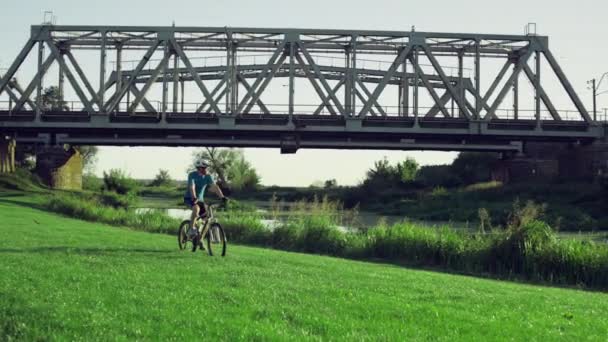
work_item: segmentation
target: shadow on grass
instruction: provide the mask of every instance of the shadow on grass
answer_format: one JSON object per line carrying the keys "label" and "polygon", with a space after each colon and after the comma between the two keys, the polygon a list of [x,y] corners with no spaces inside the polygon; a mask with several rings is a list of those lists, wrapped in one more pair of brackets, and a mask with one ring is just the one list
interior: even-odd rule
{"label": "shadow on grass", "polygon": [[138,254],[167,255],[176,253],[176,250],[164,249],[127,248],[104,248],[84,247],[52,246],[42,246],[34,248],[0,248],[0,254],[9,253],[35,254],[56,253],[86,255],[109,255],[132,254]]}

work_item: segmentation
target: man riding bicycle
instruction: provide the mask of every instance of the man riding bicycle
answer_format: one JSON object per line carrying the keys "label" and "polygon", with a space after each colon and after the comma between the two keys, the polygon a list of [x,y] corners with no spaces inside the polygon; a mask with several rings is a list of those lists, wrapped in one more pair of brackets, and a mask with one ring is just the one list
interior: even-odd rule
{"label": "man riding bicycle", "polygon": [[203,160],[197,160],[195,163],[196,171],[190,172],[188,175],[188,183],[186,191],[184,195],[184,203],[192,208],[191,221],[190,228],[187,235],[192,238],[197,236],[198,232],[194,225],[198,216],[204,216],[206,212],[204,201],[204,195],[206,187],[209,186],[211,191],[215,193],[221,200],[226,201],[227,199],[222,192],[218,185],[214,181],[212,176],[207,173],[208,163]]}

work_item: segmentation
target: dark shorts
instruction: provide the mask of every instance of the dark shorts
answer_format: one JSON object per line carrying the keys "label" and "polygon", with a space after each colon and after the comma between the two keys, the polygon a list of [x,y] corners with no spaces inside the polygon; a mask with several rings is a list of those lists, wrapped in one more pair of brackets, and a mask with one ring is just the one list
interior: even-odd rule
{"label": "dark shorts", "polygon": [[196,204],[198,204],[199,208],[199,215],[202,216],[206,213],[204,202],[199,201],[195,202],[192,198],[184,197],[184,204],[191,208]]}

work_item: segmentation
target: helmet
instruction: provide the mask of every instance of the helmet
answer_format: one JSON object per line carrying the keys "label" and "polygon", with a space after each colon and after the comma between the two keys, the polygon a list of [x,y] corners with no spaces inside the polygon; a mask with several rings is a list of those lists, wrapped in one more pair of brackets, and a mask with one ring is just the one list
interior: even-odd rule
{"label": "helmet", "polygon": [[196,160],[194,166],[197,168],[203,167],[204,168],[208,167],[208,162],[202,159],[198,159],[200,160]]}

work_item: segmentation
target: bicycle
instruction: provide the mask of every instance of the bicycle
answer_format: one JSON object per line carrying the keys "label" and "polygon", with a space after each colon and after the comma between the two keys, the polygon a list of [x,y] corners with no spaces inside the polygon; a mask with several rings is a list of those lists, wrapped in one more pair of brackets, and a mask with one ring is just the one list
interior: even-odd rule
{"label": "bicycle", "polygon": [[192,244],[192,252],[195,252],[197,248],[204,250],[203,244],[203,240],[206,240],[208,255],[213,256],[213,251],[221,251],[221,255],[223,258],[226,254],[226,247],[227,243],[226,234],[214,214],[215,210],[223,205],[217,204],[206,206],[207,211],[195,219],[194,225],[198,232],[197,236],[191,239],[188,235],[188,232],[191,226],[190,220],[184,220],[180,225],[177,236],[180,250],[185,250],[189,242]]}

